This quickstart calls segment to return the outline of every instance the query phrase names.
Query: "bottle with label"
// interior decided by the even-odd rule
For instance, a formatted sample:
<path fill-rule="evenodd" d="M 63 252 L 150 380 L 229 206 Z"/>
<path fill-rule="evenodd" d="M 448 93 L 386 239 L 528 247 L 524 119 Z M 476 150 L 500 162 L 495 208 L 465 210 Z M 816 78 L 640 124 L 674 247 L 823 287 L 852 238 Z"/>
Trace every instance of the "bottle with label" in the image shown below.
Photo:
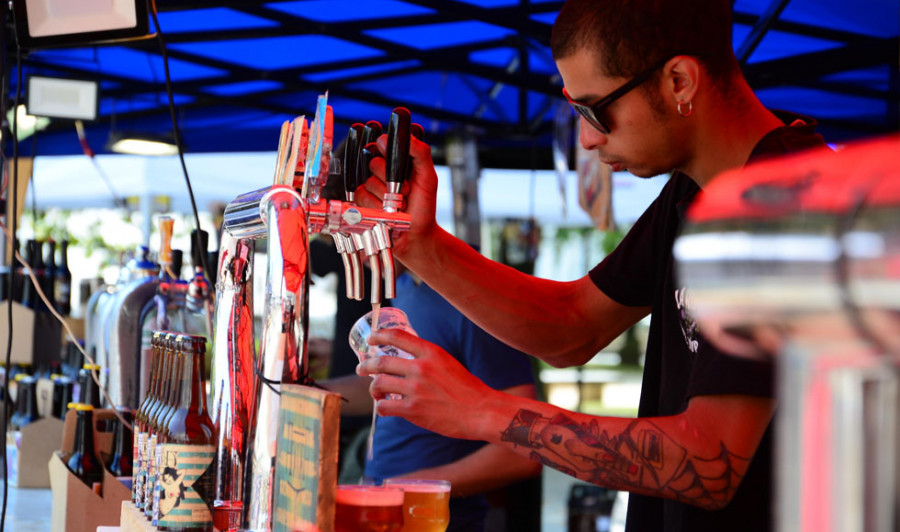
<path fill-rule="evenodd" d="M 101 369 L 100 365 L 94 364 L 84 364 L 82 368 L 79 372 L 78 382 L 79 386 L 79 400 L 78 402 L 91 405 L 95 408 L 101 408 L 101 396 L 99 386 L 92 373 Z"/>
<path fill-rule="evenodd" d="M 145 482 L 147 470 L 146 444 L 148 436 L 148 414 L 157 404 L 161 379 L 163 357 L 160 353 L 160 340 L 164 333 L 157 330 L 152 332 L 150 357 L 151 355 L 148 391 L 135 414 L 133 450 L 135 465 L 133 469 L 132 499 L 137 508 L 143 508 L 143 486 Z"/>
<path fill-rule="evenodd" d="M 68 404 L 72 402 L 73 398 L 73 384 L 72 379 L 66 376 L 58 376 L 53 379 L 53 390 L 51 408 L 51 416 L 57 418 L 64 420 L 68 409 Z"/>
<path fill-rule="evenodd" d="M 93 414 L 94 408 L 91 404 L 73 403 L 68 406 L 77 412 L 74 451 L 67 461 L 67 465 L 74 475 L 83 481 L 90 487 L 95 488 L 95 483 L 102 483 L 103 475 L 103 466 L 94 454 L 93 421 Z"/>
<path fill-rule="evenodd" d="M 114 424 L 113 451 L 106 465 L 107 469 L 116 477 L 128 477 L 132 476 L 133 470 L 133 430 L 123 423 L 122 419 L 133 426 L 134 418 L 134 413 L 129 409 L 125 407 L 118 407 L 118 413 L 122 418 L 117 417 Z"/>
<path fill-rule="evenodd" d="M 54 297 L 57 311 L 64 317 L 69 316 L 71 312 L 71 293 L 72 275 L 68 263 L 68 251 L 69 243 L 66 239 L 60 242 L 60 248 L 59 261 L 56 268 L 54 287 Z"/>
<path fill-rule="evenodd" d="M 215 454 L 215 429 L 207 410 L 205 383 L 203 372 L 206 343 L 206 337 L 194 335 L 180 335 L 178 341 L 183 359 L 179 402 L 168 422 L 161 450 L 159 492 L 159 529 L 170 531 L 209 531 L 213 530 L 212 511 L 213 487 L 213 474 L 210 467 Z"/>
<path fill-rule="evenodd" d="M 17 389 L 16 412 L 10 420 L 12 426 L 14 430 L 21 430 L 21 428 L 39 419 L 37 403 L 36 381 L 33 377 L 23 374 L 16 375 Z"/>
<path fill-rule="evenodd" d="M 168 438 L 168 428 L 170 420 L 178 409 L 181 398 L 186 359 L 181 347 L 181 333 L 171 333 L 169 338 L 170 346 L 172 350 L 174 370 L 172 386 L 167 408 L 159 420 L 159 430 L 157 435 L 156 460 L 156 484 L 153 496 L 153 517 L 152 522 L 156 527 L 160 514 L 160 496 L 164 494 L 162 485 L 165 462 L 165 457 L 163 453 L 164 446 Z"/>
<path fill-rule="evenodd" d="M 160 436 L 164 429 L 167 420 L 176 403 L 180 385 L 181 368 L 179 364 L 180 360 L 175 349 L 175 341 L 177 334 L 168 332 L 161 341 L 161 349 L 166 360 L 167 372 L 162 384 L 162 396 L 156 411 L 152 413 L 148 428 L 148 478 L 145 486 L 144 505 L 145 514 L 155 526 L 154 511 L 154 496 L 159 479 L 160 447 Z"/>

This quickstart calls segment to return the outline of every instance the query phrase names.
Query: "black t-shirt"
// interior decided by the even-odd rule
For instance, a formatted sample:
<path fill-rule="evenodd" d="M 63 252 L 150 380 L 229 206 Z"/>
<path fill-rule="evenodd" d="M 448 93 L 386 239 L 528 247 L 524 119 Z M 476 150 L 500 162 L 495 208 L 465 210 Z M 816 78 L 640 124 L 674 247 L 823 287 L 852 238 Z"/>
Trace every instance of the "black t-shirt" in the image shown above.
<path fill-rule="evenodd" d="M 683 286 L 677 283 L 672 252 L 674 241 L 678 235 L 688 206 L 700 189 L 687 175 L 676 172 L 615 250 L 590 272 L 590 277 L 599 289 L 618 303 L 631 306 L 652 306 L 651 317 L 638 417 L 675 415 L 684 411 L 691 397 L 700 395 L 735 394 L 762 397 L 773 397 L 773 366 L 767 363 L 729 356 L 719 351 L 702 337 L 688 310 L 690 300 Z M 663 498 L 630 494 L 626 532 L 764 531 L 772 528 L 771 498 L 772 468 L 772 428 L 771 423 L 732 502 L 723 510 L 711 511 Z M 756 146 L 748 162 L 824 145 L 822 137 L 814 132 L 815 124 L 812 120 L 784 113 L 776 113 L 788 126 L 778 128 L 767 134 Z"/>

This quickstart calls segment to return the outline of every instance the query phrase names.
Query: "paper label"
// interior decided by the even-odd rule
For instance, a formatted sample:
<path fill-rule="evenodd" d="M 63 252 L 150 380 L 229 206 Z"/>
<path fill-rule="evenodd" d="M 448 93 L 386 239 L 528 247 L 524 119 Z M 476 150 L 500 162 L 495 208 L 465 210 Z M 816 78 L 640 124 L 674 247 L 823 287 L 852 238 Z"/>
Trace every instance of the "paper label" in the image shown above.
<path fill-rule="evenodd" d="M 156 462 L 157 434 L 150 434 L 146 443 L 146 475 L 144 487 L 144 491 L 143 506 L 145 515 L 149 517 L 152 516 L 153 502 L 153 492 L 156 481 Z"/>
<path fill-rule="evenodd" d="M 158 527 L 163 528 L 193 528 L 211 526 L 213 521 L 211 509 L 205 498 L 212 494 L 212 475 L 207 472 L 215 454 L 215 447 L 211 445 L 188 445 L 167 443 L 160 446 L 157 496 L 158 502 Z"/>
<path fill-rule="evenodd" d="M 146 445 L 148 437 L 148 433 L 144 431 L 135 433 L 133 455 L 135 458 L 135 467 L 133 491 L 132 499 L 138 509 L 143 508 L 143 496 L 147 473 L 146 466 Z"/>

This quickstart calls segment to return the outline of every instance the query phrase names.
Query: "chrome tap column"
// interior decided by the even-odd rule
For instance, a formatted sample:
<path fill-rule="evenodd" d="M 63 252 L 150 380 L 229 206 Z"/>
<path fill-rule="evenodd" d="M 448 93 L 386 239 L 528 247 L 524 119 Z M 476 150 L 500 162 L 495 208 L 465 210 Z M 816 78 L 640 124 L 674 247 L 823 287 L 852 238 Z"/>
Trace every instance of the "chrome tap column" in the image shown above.
<path fill-rule="evenodd" d="M 900 136 L 870 141 L 834 152 L 825 149 L 748 167 L 719 176 L 694 203 L 674 250 L 679 276 L 687 288 L 690 311 L 704 336 L 724 350 L 743 357 L 774 358 L 778 372 L 776 525 L 781 532 L 897 531 L 898 522 L 898 388 L 900 384 L 900 157 Z"/>
<path fill-rule="evenodd" d="M 252 277 L 255 242 L 252 238 L 239 238 L 226 231 L 222 231 L 216 288 L 216 300 L 214 349 L 211 373 L 211 387 L 210 416 L 218 431 L 217 453 L 215 463 L 215 503 L 214 512 L 223 514 L 224 521 L 236 528 L 241 526 L 243 493 L 243 466 L 252 408 L 255 404 L 253 390 L 255 359 L 254 340 L 253 291 Z"/>
<path fill-rule="evenodd" d="M 228 513 L 230 522 L 246 530 L 270 530 L 273 516 L 273 487 L 279 407 L 279 386 L 283 383 L 308 383 L 308 341 L 309 234 L 319 232 L 332 233 L 354 285 L 348 296 L 360 294 L 362 269 L 356 252 L 363 249 L 379 267 L 386 252 L 389 256 L 391 232 L 409 230 L 410 216 L 402 212 L 360 208 L 348 201 L 320 201 L 319 191 L 329 174 L 331 154 L 331 113 L 320 97 L 316 118 L 307 132 L 296 120 L 293 127 L 283 127 L 274 186 L 240 195 L 226 207 L 217 284 L 215 346 L 211 406 L 219 435 L 215 510 Z M 258 356 L 254 357 L 252 292 L 253 240 L 267 237 L 268 253 L 263 331 Z M 301 167 L 305 169 L 303 183 L 282 184 Z M 380 302 L 381 268 L 373 278 Z M 307 140 L 299 140 L 309 138 L 307 155 L 296 153 Z M 396 159 L 405 164 L 409 153 Z M 368 160 L 364 172 L 368 178 Z M 392 277 L 384 282 L 394 284 Z"/>

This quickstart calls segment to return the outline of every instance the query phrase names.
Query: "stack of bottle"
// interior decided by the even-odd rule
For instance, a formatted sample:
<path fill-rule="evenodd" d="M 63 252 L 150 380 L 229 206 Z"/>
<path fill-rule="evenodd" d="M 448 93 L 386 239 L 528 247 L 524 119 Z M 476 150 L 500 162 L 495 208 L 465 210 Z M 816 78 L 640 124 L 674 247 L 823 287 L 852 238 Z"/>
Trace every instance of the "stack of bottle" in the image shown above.
<path fill-rule="evenodd" d="M 156 330 L 151 335 L 151 360 L 149 389 L 135 416 L 134 451 L 136 462 L 133 475 L 133 502 L 155 526 L 162 530 L 212 530 L 213 473 L 210 467 L 215 453 L 215 429 L 208 414 L 205 381 L 203 373 L 207 337 Z"/>
<path fill-rule="evenodd" d="M 112 452 L 95 455 L 94 434 L 95 421 L 94 417 L 95 407 L 90 404 L 74 402 L 68 405 L 68 409 L 76 411 L 76 426 L 73 453 L 67 457 L 66 464 L 72 473 L 100 495 L 103 477 L 103 468 L 107 469 L 114 477 L 127 478 L 133 476 L 131 447 L 132 433 L 127 424 L 132 422 L 133 414 L 129 409 L 119 409 L 118 415 L 127 423 L 123 423 L 118 417 L 114 420 Z"/>
<path fill-rule="evenodd" d="M 9 415 L 9 425 L 12 430 L 20 430 L 25 426 L 40 419 L 42 416 L 38 409 L 37 390 L 38 377 L 27 372 L 19 371 L 11 373 L 14 384 L 10 389 L 14 389 L 14 402 L 12 393 L 8 399 L 5 398 L 5 389 L 1 395 L 6 402 Z M 53 382 L 50 411 L 43 414 L 60 419 L 65 419 L 68 404 L 72 401 L 74 385 L 72 380 L 62 375 L 52 374 L 47 377 Z"/>
<path fill-rule="evenodd" d="M 34 274 L 41 289 L 55 310 L 63 316 L 69 316 L 71 309 L 71 290 L 72 276 L 68 264 L 68 250 L 69 242 L 64 240 L 60 243 L 58 260 L 56 242 L 51 239 L 46 242 L 34 239 L 28 239 L 22 254 L 27 266 L 19 266 L 12 270 L 13 282 L 12 299 L 26 307 L 39 311 L 48 311 L 47 305 L 41 300 L 28 274 L 29 270 Z M 5 278 L 2 289 L 3 299 L 6 299 L 6 283 Z M 48 251 L 44 256 L 45 245 Z"/>

